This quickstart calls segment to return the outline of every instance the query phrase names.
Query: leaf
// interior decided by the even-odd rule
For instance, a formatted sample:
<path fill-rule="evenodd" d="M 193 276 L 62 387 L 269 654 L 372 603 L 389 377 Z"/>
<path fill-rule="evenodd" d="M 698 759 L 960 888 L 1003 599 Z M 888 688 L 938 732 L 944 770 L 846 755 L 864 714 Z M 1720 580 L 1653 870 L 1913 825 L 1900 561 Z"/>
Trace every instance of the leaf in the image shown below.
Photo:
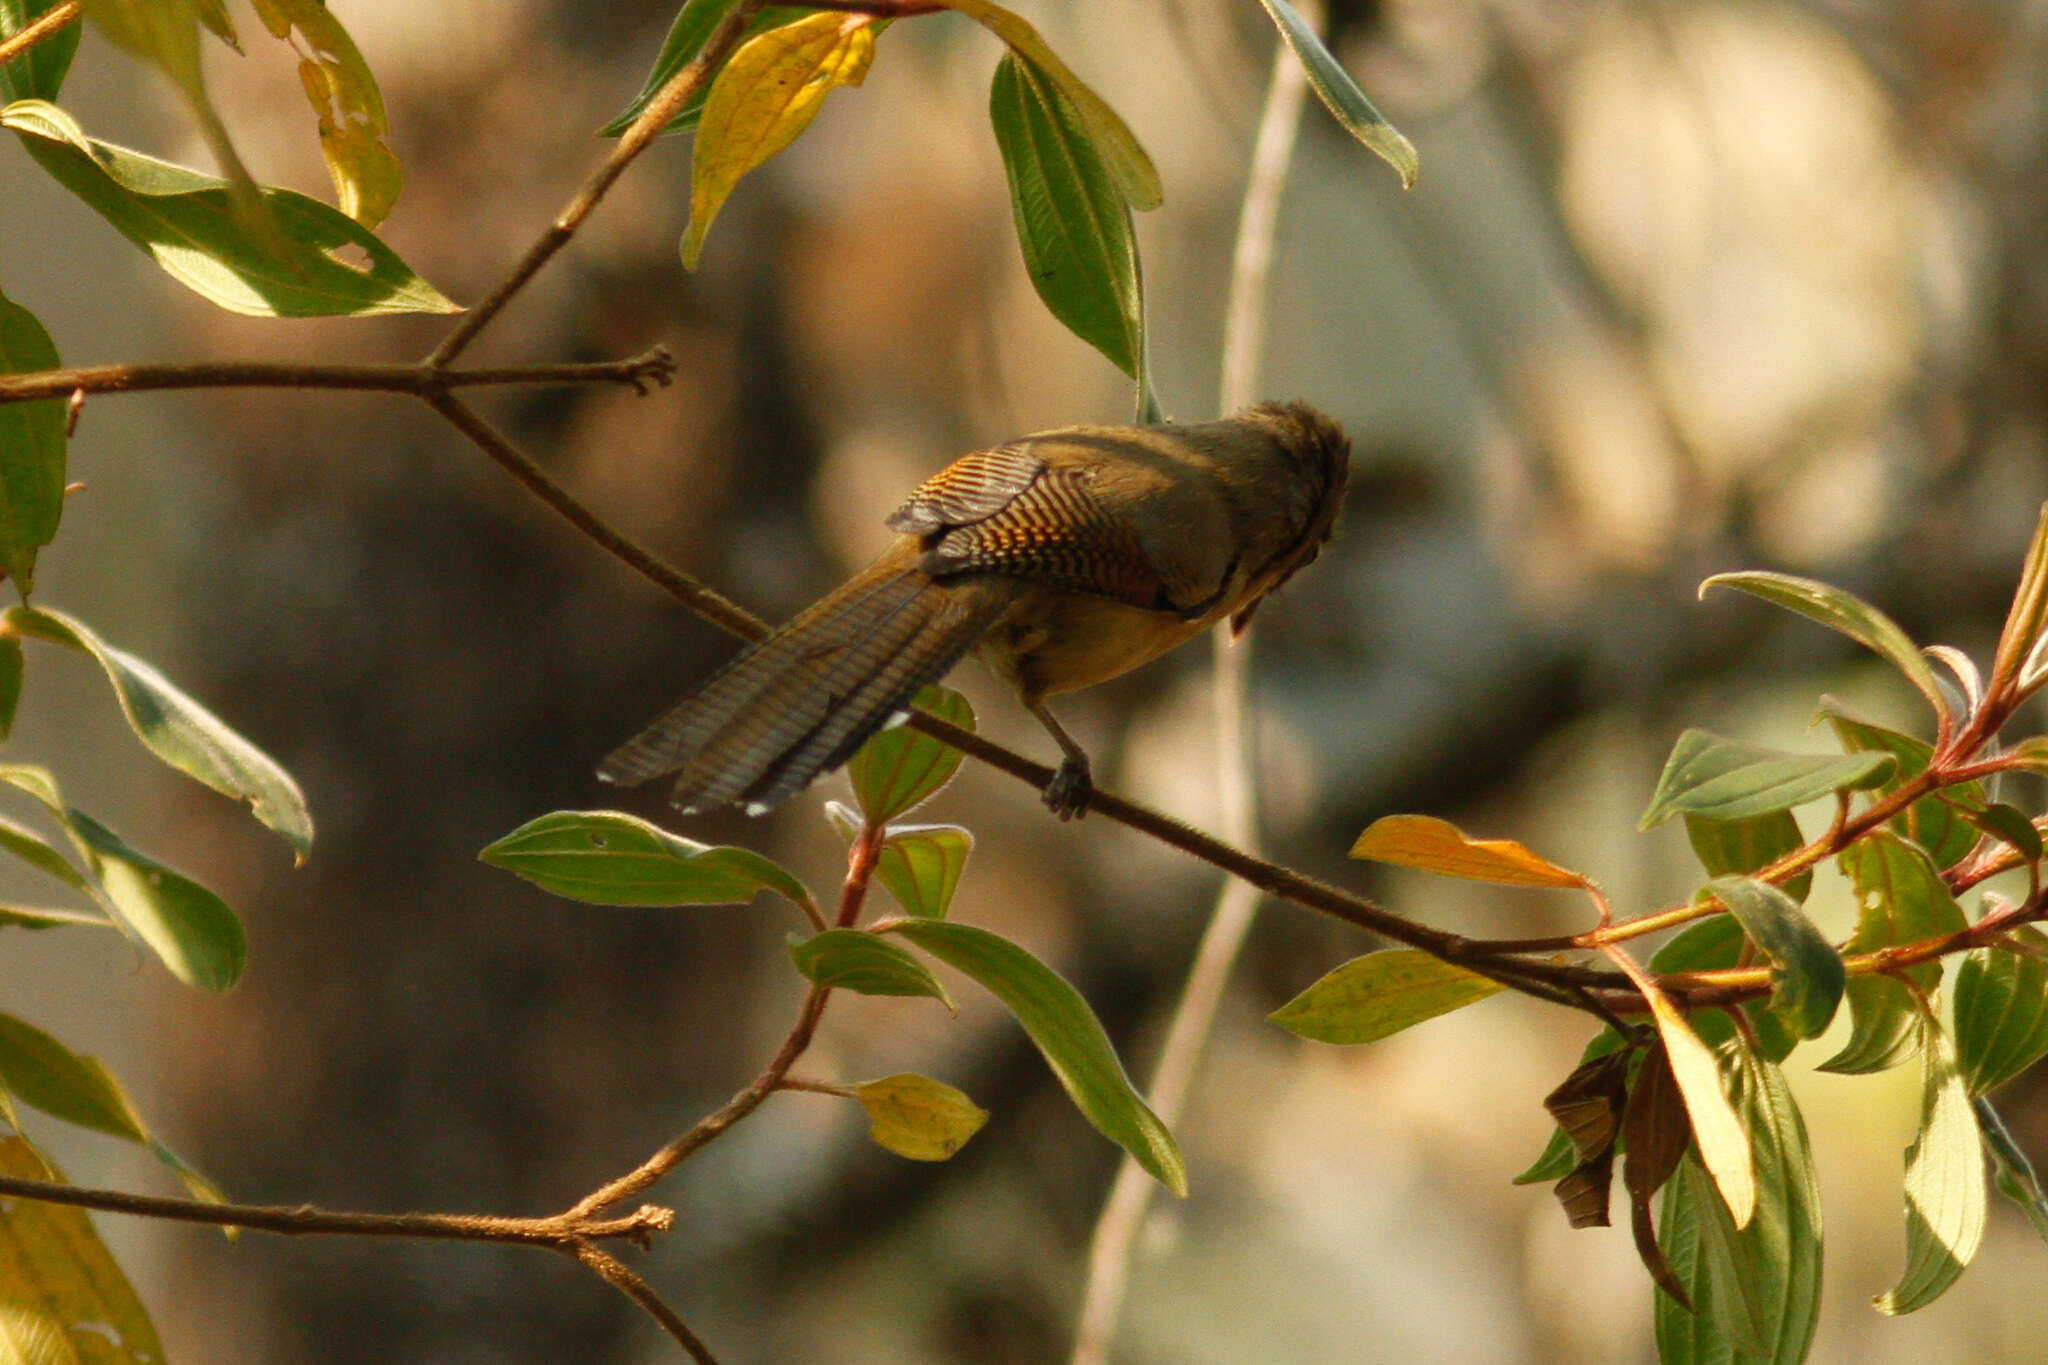
<path fill-rule="evenodd" d="M 1047 76 L 1012 51 L 998 65 L 991 90 L 990 115 L 1007 174 L 1016 229 L 1028 275 L 1048 310 L 1073 332 L 1142 385 L 1146 384 L 1145 318 L 1139 254 L 1129 206 L 1096 149 L 1080 114 Z"/>
<path fill-rule="evenodd" d="M 706 233 L 737 181 L 787 147 L 814 119 L 828 93 L 837 86 L 861 84 L 874 57 L 873 20 L 869 16 L 823 11 L 757 34 L 740 45 L 715 79 L 703 109 L 692 159 L 691 217 L 681 248 L 685 267 L 695 270 Z"/>
<path fill-rule="evenodd" d="M 944 919 L 974 844 L 973 835 L 963 827 L 948 825 L 891 826 L 879 855 L 875 874 L 908 914 Z"/>
<path fill-rule="evenodd" d="M 1795 817 L 1787 809 L 1736 820 L 1717 820 L 1689 813 L 1684 818 L 1689 840 L 1704 869 L 1712 876 L 1752 874 L 1804 846 L 1804 840 Z M 1783 890 L 1796 902 L 1803 903 L 1811 887 L 1811 871 L 1804 871 L 1782 883 Z"/>
<path fill-rule="evenodd" d="M 1353 136 L 1397 171 L 1404 189 L 1411 188 L 1419 171 L 1419 157 L 1413 145 L 1384 117 L 1325 46 L 1316 31 L 1287 0 L 1260 0 L 1285 41 L 1301 62 L 1313 89 L 1333 117 Z"/>
<path fill-rule="evenodd" d="M 302 861 L 311 849 L 313 827 L 303 794 L 288 773 L 268 756 L 179 689 L 147 662 L 107 645 L 80 622 L 62 613 L 16 606 L 0 615 L 0 627 L 70 647 L 93 657 L 109 677 L 128 722 L 146 747 L 165 763 L 218 792 L 248 802 L 258 821 L 285 838 Z"/>
<path fill-rule="evenodd" d="M 315 114 L 320 142 L 341 211 L 364 227 L 374 229 L 388 215 L 400 192 L 402 176 L 398 160 L 386 142 L 388 127 L 382 97 L 374 75 L 346 30 L 321 0 L 251 0 L 272 36 L 290 42 L 301 57 L 299 71 L 306 96 Z"/>
<path fill-rule="evenodd" d="M 1514 1185 L 1524 1185 L 1557 1179 L 1569 1172 L 1579 1159 L 1574 1138 L 1561 1125 L 1555 1129 L 1544 1150 L 1530 1168 L 1511 1179 Z M 1588 1064 L 1620 1050 L 1626 1046 L 1625 1040 L 1611 1025 L 1595 1035 L 1582 1052 L 1579 1066 L 1558 1090 L 1552 1092 L 1552 1098 L 1573 1085 L 1576 1078 L 1587 1069 Z"/>
<path fill-rule="evenodd" d="M 550 892 L 585 903 L 616 906 L 666 906 L 750 903 L 761 890 L 773 891 L 800 907 L 811 901 L 801 882 L 778 864 L 745 848 L 705 845 L 670 833 L 639 817 L 614 811 L 555 811 L 528 822 L 480 851 L 478 860 L 513 873 Z"/>
<path fill-rule="evenodd" d="M 25 100 L 0 109 L 0 125 L 13 129 L 42 166 L 180 282 L 222 308 L 243 314 L 287 317 L 455 312 L 460 310 L 371 233 L 339 211 L 292 191 L 265 188 L 260 195 L 275 217 L 279 235 L 273 244 L 251 230 L 234 212 L 224 181 L 86 136 L 68 115 L 46 103 Z M 364 270 L 345 263 L 336 253 L 358 248 L 370 258 Z"/>
<path fill-rule="evenodd" d="M 931 971 L 912 954 L 870 931 L 848 928 L 832 928 L 805 938 L 789 936 L 790 953 L 798 971 L 819 986 L 847 989 L 864 995 L 936 998 L 953 1011 L 952 1001 Z"/>
<path fill-rule="evenodd" d="M 0 405 L 0 570 L 13 579 L 24 596 L 32 589 L 37 552 L 54 538 L 63 508 L 66 475 L 67 421 L 63 400 L 50 399 Z M 61 364 L 57 350 L 35 315 L 0 294 L 0 374 L 56 369 Z M 18 698 L 20 678 L 18 646 L 13 663 L 12 695 Z M 12 700 L 6 705 L 7 721 L 11 726 Z"/>
<path fill-rule="evenodd" d="M 0 65 L 0 106 L 21 99 L 56 100 L 80 39 L 80 24 L 75 20 L 56 33 L 40 41 L 26 53 Z M 62 0 L 0 0 L 0 39 L 14 36 L 56 7 Z"/>
<path fill-rule="evenodd" d="M 76 1054 L 50 1035 L 10 1015 L 0 1014 L 0 1086 L 25 1103 L 63 1121 L 145 1145 L 150 1140 L 147 1128 L 119 1083 L 98 1059 Z"/>
<path fill-rule="evenodd" d="M 2024 1072 L 2048 1052 L 2048 962 L 2034 954 L 2048 951 L 2048 938 L 2029 926 L 2012 934 L 2028 951 L 1990 946 L 1967 952 L 1958 968 L 1954 988 L 1954 1040 L 1966 1089 L 1973 1096 L 1982 1096 Z"/>
<path fill-rule="evenodd" d="M 1656 1342 L 1663 1365 L 1797 1365 L 1806 1358 L 1818 1319 L 1822 1268 L 1822 1226 L 1820 1200 L 1804 1124 L 1778 1067 L 1736 1047 L 1733 1071 L 1735 1102 L 1754 1145 L 1758 1184 L 1758 1210 L 1747 1229 L 1736 1230 L 1696 1156 L 1688 1154 L 1664 1192 L 1658 1242 L 1693 1300 L 1694 1313 L 1661 1294 L 1654 1304 Z"/>
<path fill-rule="evenodd" d="M 1558 1123 L 1558 1131 L 1568 1145 L 1568 1163 L 1554 1192 L 1573 1228 L 1607 1226 L 1613 1161 L 1627 1094 L 1630 1069 L 1639 1060 L 1633 1050 L 1594 1054 L 1594 1047 L 1588 1047 L 1589 1057 L 1544 1099 L 1544 1107 Z"/>
<path fill-rule="evenodd" d="M 1544 860 L 1514 840 L 1472 838 L 1447 821 L 1420 815 L 1394 815 L 1378 819 L 1360 835 L 1350 851 L 1349 857 L 1406 866 L 1452 877 L 1508 885 L 1568 888 L 1589 887 L 1589 878 Z"/>
<path fill-rule="evenodd" d="M 0 818 L 0 849 L 4 849 L 45 873 L 82 892 L 88 890 L 87 882 L 61 853 L 40 836 L 10 820 Z"/>
<path fill-rule="evenodd" d="M 1958 932 L 1967 927 L 1963 912 L 1925 852 L 1919 845 L 1886 828 L 1875 830 L 1839 854 L 1838 861 L 1856 889 L 1859 907 L 1859 927 L 1842 949 L 1844 956 L 1860 955 Z M 1906 1060 L 1919 1045 L 1917 1006 L 1912 991 L 1884 973 L 1852 976 L 1845 993 L 1852 1017 L 1852 1036 L 1837 1055 L 1820 1064 L 1820 1069 L 1845 1074 L 1859 1074 L 1884 1069 Z M 1926 992 L 1939 984 L 1942 968 L 1938 960 L 1907 968 L 1904 974 Z"/>
<path fill-rule="evenodd" d="M 1638 825 L 1646 830 L 1681 812 L 1729 822 L 1781 811 L 1844 791 L 1876 786 L 1891 774 L 1896 764 L 1885 754 L 1812 755 L 1789 753 L 1730 740 L 1696 728 L 1685 731 L 1675 743 L 1651 801 Z"/>
<path fill-rule="evenodd" d="M 172 973 L 187 984 L 217 992 L 233 987 L 246 965 L 246 938 L 234 910 L 207 888 L 128 846 L 116 834 L 74 807 L 67 811 L 68 825 L 91 861 L 96 878 L 120 918 L 163 960 Z"/>
<path fill-rule="evenodd" d="M 1815 580 L 1779 573 L 1753 571 L 1713 575 L 1702 583 L 1698 594 L 1703 600 L 1710 588 L 1730 587 L 1807 617 L 1866 646 L 1899 670 L 1913 687 L 1928 699 L 1938 716 L 1945 716 L 1949 709 L 1930 666 L 1905 632 L 1884 613 L 1850 593 Z"/>
<path fill-rule="evenodd" d="M 1977 810 L 1962 809 L 1958 814 L 1976 828 L 2010 846 L 2029 862 L 2037 862 L 2043 857 L 2044 847 L 2041 832 L 2026 814 L 2014 806 L 2001 802 L 1992 802 Z"/>
<path fill-rule="evenodd" d="M 0 903 L 0 927 L 15 927 L 32 930 L 76 926 L 107 928 L 117 927 L 108 917 L 90 912 L 59 908 L 34 907 Z"/>
<path fill-rule="evenodd" d="M 906 725 L 889 726 L 866 742 L 850 761 L 846 770 L 863 814 L 870 823 L 885 823 L 921 804 L 945 785 L 962 762 L 962 753 Z M 956 691 L 937 685 L 920 690 L 912 705 L 959 728 L 973 730 L 976 722 L 971 705 Z"/>
<path fill-rule="evenodd" d="M 24 663 L 23 652 L 18 636 L 0 636 L 0 744 L 10 738 L 24 679 Z"/>
<path fill-rule="evenodd" d="M 1734 916 L 1752 942 L 1772 962 L 1774 982 L 1770 1008 L 1796 1036 L 1809 1039 L 1819 1036 L 1831 1021 L 1847 984 L 1843 960 L 1783 890 L 1749 877 L 1720 877 L 1709 883 L 1707 888 Z"/>
<path fill-rule="evenodd" d="M 1668 997 L 1645 977 L 1637 981 L 1659 1031 L 1670 1068 L 1690 1119 L 1702 1164 L 1712 1176 L 1737 1229 L 1748 1226 L 1756 1208 L 1757 1188 L 1750 1139 L 1721 1085 L 1714 1053 L 1703 1043 Z"/>
<path fill-rule="evenodd" d="M 2048 1198 L 2032 1165 L 1988 1099 L 1979 1095 L 1972 1103 L 1985 1146 L 1993 1161 L 1994 1181 L 1997 1189 L 2021 1208 L 2039 1236 L 2048 1242 Z"/>
<path fill-rule="evenodd" d="M 145 1308 L 96 1233 L 84 1209 L 25 1198 L 0 1200 L 0 1358 L 32 1365 L 161 1365 L 163 1349 Z M 0 1176 L 62 1181 L 62 1174 L 43 1161 L 25 1139 L 0 1138 Z"/>
<path fill-rule="evenodd" d="M 1636 1081 L 1629 1093 L 1622 1124 L 1622 1140 L 1625 1147 L 1624 1186 L 1631 1200 L 1631 1231 L 1640 1257 L 1655 1282 L 1687 1309 L 1692 1307 L 1689 1295 L 1657 1243 L 1651 1208 L 1652 1197 L 1667 1183 L 1687 1149 L 1691 1138 L 1690 1121 L 1662 1051 L 1651 1050 L 1638 1070 Z"/>
<path fill-rule="evenodd" d="M 1185 1163 L 1172 1135 L 1136 1092 L 1095 1015 L 1073 987 L 1024 949 L 985 929 L 941 920 L 909 919 L 893 922 L 888 929 L 981 983 L 1006 1005 L 1038 1047 L 1064 1088 L 1090 1123 L 1136 1158 L 1140 1165 L 1174 1193 L 1184 1197 L 1187 1190 Z"/>
<path fill-rule="evenodd" d="M 942 1161 L 950 1158 L 985 1125 L 990 1115 L 958 1089 L 914 1073 L 901 1073 L 856 1085 L 853 1090 L 871 1122 L 870 1136 L 877 1144 L 898 1155 L 919 1161 Z"/>
<path fill-rule="evenodd" d="M 1749 940 L 1734 917 L 1722 914 L 1689 925 L 1650 957 L 1650 971 L 1659 975 L 1736 967 Z M 1750 1032 L 1756 1036 L 1758 1055 L 1777 1063 L 1789 1055 L 1798 1041 L 1768 1007 L 1768 1001 L 1756 1000 L 1741 1005 L 1750 1022 Z M 1735 1024 L 1724 1009 L 1697 1011 L 1689 1018 L 1694 1030 L 1709 1047 L 1721 1048 L 1736 1036 Z"/>
<path fill-rule="evenodd" d="M 1333 1044 L 1360 1044 L 1379 1040 L 1421 1022 L 1483 999 L 1502 989 L 1499 983 L 1410 948 L 1369 953 L 1337 967 L 1267 1018 L 1303 1038 Z"/>
<path fill-rule="evenodd" d="M 673 20 L 662 47 L 641 90 L 629 106 L 597 132 L 602 137 L 619 137 L 631 126 L 664 85 L 701 52 L 710 35 L 738 0 L 687 0 Z M 815 11 L 793 6 L 768 6 L 757 14 L 743 33 L 743 40 L 771 28 L 784 26 Z M 712 82 L 707 81 L 662 131 L 674 134 L 697 126 Z"/>
<path fill-rule="evenodd" d="M 1925 1086 L 1919 1132 L 1906 1154 L 1905 1182 L 1907 1265 L 1897 1286 L 1875 1300 L 1879 1312 L 1896 1316 L 1913 1311 L 1937 1299 L 1967 1266 L 1981 1243 L 1988 1212 L 1981 1134 L 1956 1060 L 1953 1044 L 1932 1019 L 1923 1017 L 1923 1073 Z"/>
<path fill-rule="evenodd" d="M 1964 811 L 1983 807 L 1986 799 L 1981 783 L 1969 782 L 1952 786 L 1916 801 L 1891 822 L 1893 827 L 1925 848 L 1939 867 L 1947 868 L 1968 854 L 1980 837 Z M 1823 697 L 1820 715 L 1827 719 L 1845 748 L 1861 751 L 1889 752 L 1899 760 L 1897 770 L 1877 789 L 1881 796 L 1926 770 L 1933 750 L 1927 742 L 1849 715 L 1835 700 Z"/>

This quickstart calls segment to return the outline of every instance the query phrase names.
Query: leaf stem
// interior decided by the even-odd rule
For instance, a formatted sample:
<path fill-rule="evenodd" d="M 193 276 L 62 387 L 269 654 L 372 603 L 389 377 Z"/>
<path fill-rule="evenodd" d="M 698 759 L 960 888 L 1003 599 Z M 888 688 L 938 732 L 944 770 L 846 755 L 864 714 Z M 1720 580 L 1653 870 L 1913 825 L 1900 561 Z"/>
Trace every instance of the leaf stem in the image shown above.
<path fill-rule="evenodd" d="M 81 0 L 64 0 L 36 20 L 0 42 L 0 65 L 6 64 L 80 18 L 82 11 Z"/>

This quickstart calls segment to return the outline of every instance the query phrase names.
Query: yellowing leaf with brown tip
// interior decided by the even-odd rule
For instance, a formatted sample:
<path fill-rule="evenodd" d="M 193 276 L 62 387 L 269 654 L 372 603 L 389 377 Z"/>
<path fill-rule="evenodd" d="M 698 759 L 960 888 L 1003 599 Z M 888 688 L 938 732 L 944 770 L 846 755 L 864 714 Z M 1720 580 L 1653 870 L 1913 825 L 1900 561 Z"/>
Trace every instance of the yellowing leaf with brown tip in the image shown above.
<path fill-rule="evenodd" d="M 1397 815 L 1380 818 L 1361 834 L 1349 853 L 1352 858 L 1390 863 L 1459 878 L 1507 885 L 1570 888 L 1589 887 L 1589 878 L 1539 857 L 1517 841 L 1501 839 L 1475 839 L 1448 822 L 1428 816 Z"/>

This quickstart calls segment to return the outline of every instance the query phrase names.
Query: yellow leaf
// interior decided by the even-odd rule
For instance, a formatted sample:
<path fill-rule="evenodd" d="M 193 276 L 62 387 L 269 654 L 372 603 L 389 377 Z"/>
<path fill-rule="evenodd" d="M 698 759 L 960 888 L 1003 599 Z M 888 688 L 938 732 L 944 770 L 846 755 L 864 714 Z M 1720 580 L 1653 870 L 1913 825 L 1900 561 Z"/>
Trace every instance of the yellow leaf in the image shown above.
<path fill-rule="evenodd" d="M 320 141 L 341 210 L 364 226 L 373 228 L 387 216 L 402 186 L 399 163 L 384 140 L 389 129 L 377 81 L 350 36 L 321 0 L 251 0 L 272 36 L 291 42 L 301 57 L 299 72 L 306 97 L 317 118 Z"/>
<path fill-rule="evenodd" d="M 914 1073 L 902 1073 L 855 1086 L 855 1094 L 870 1118 L 872 1139 L 891 1152 L 914 1160 L 941 1161 L 952 1157 L 986 1122 L 989 1115 L 960 1090 Z"/>
<path fill-rule="evenodd" d="M 1446 821 L 1419 815 L 1398 815 L 1381 818 L 1362 833 L 1350 851 L 1350 857 L 1405 866 L 1464 879 L 1519 886 L 1582 888 L 1592 885 L 1586 876 L 1550 863 L 1516 841 L 1499 839 L 1476 840 Z"/>
<path fill-rule="evenodd" d="M 12 1197 L 0 1203 L 0 1360 L 30 1362 L 90 1362 L 94 1365 L 153 1365 L 163 1359 L 162 1347 L 145 1309 L 81 1208 Z M 44 1164 L 25 1140 L 12 1136 L 0 1141 L 0 1173 L 15 1177 L 62 1180 L 62 1175 Z"/>
<path fill-rule="evenodd" d="M 822 11 L 791 24 L 760 33 L 739 48 L 719 74 L 707 98 L 696 137 L 692 170 L 691 220 L 681 249 L 685 266 L 694 270 L 711 223 L 738 180 L 788 146 L 812 122 L 831 88 L 862 83 L 872 60 L 874 41 L 871 17 Z"/>
<path fill-rule="evenodd" d="M 1738 1229 L 1747 1227 L 1755 1213 L 1757 1196 L 1753 1156 L 1749 1136 L 1721 1084 L 1719 1067 L 1714 1055 L 1669 998 L 1644 977 L 1636 982 L 1651 1008 L 1671 1068 L 1689 1116 L 1700 1157 L 1721 1194 Z"/>

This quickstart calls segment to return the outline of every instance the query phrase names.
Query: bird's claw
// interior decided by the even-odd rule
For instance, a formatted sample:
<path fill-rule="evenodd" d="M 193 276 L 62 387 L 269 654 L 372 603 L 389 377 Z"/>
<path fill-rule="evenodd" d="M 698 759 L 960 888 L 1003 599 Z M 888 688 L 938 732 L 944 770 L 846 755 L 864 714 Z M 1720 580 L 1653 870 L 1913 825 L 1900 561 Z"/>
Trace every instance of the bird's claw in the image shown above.
<path fill-rule="evenodd" d="M 1064 821 L 1085 816 L 1092 801 L 1094 790 L 1090 768 L 1086 760 L 1069 757 L 1064 760 L 1042 793 L 1045 804 L 1058 819 Z"/>

